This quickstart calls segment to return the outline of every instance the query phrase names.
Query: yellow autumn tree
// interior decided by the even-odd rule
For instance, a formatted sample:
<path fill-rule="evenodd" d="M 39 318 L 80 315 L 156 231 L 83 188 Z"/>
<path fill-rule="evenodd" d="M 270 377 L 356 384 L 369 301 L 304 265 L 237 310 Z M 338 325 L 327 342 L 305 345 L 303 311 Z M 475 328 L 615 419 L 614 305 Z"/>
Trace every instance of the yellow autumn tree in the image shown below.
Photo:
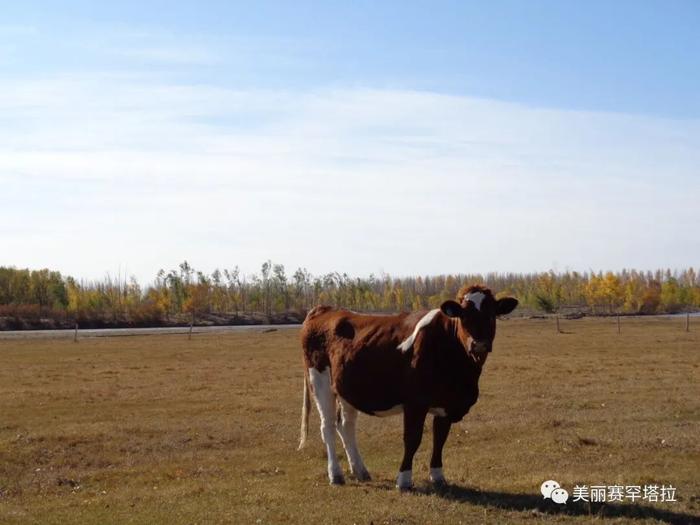
<path fill-rule="evenodd" d="M 611 272 L 607 272 L 601 284 L 601 295 L 609 309 L 610 314 L 617 309 L 624 303 L 624 290 L 621 284 L 620 278 Z"/>

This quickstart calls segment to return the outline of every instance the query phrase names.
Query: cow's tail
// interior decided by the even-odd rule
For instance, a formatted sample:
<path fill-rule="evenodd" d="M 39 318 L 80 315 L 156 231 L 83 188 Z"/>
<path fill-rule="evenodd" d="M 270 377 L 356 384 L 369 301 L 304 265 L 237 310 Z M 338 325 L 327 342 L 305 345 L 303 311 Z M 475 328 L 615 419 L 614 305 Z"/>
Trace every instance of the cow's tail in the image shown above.
<path fill-rule="evenodd" d="M 300 433 L 300 439 L 298 449 L 299 451 L 305 446 L 308 435 L 308 427 L 310 407 L 311 401 L 308 375 L 305 370 L 304 377 L 304 381 L 303 396 L 302 409 Z"/>

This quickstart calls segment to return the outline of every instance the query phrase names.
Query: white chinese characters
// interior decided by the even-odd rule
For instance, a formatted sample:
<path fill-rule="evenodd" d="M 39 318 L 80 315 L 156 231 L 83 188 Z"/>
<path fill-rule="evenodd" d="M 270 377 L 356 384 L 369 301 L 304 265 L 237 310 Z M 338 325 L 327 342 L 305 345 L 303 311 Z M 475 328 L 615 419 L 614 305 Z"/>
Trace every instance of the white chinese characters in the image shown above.
<path fill-rule="evenodd" d="M 641 501 L 653 503 L 662 502 L 676 502 L 676 489 L 672 484 L 622 485 L 576 485 L 572 489 L 571 502 L 588 502 L 593 503 L 620 502 L 627 501 L 632 502 Z M 540 489 L 544 498 L 560 504 L 565 504 L 569 498 L 569 494 L 556 480 L 548 480 L 543 482 Z"/>
<path fill-rule="evenodd" d="M 669 485 L 650 484 L 648 485 L 575 485 L 572 492 L 572 502 L 582 501 L 585 502 L 617 502 L 628 501 L 633 502 L 637 501 L 658 502 L 676 502 L 676 487 Z"/>

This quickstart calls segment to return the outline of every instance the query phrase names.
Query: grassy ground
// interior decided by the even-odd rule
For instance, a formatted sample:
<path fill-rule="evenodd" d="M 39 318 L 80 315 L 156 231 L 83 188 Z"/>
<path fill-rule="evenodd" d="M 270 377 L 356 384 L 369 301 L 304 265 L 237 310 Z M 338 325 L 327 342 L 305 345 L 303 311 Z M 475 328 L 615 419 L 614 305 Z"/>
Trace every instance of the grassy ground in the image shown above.
<path fill-rule="evenodd" d="M 621 336 L 613 320 L 562 321 L 563 334 L 556 334 L 552 320 L 513 320 L 501 322 L 495 348 L 482 377 L 480 400 L 463 422 L 453 428 L 445 451 L 445 471 L 452 486 L 436 493 L 427 484 L 429 429 L 414 466 L 415 492 L 398 494 L 393 484 L 401 454 L 401 419 L 360 417 L 359 444 L 374 481 L 361 484 L 350 479 L 345 487 L 328 487 L 316 413 L 314 409 L 310 443 L 301 453 L 296 451 L 301 401 L 302 369 L 297 330 L 186 336 L 144 336 L 84 339 L 78 343 L 63 340 L 0 341 L 0 523 L 463 523 L 692 522 L 700 520 L 700 327 L 684 333 L 682 319 L 623 319 Z M 560 506 L 543 501 L 538 486 L 546 479 L 555 479 L 571 492 L 574 484 L 673 484 L 679 502 Z"/>

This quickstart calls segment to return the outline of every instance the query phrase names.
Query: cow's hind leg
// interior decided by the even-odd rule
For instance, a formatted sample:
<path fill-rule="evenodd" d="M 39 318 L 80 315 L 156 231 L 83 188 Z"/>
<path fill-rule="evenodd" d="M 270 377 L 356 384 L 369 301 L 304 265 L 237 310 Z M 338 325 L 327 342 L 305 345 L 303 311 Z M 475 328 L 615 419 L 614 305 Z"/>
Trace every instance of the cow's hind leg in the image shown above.
<path fill-rule="evenodd" d="M 322 372 L 314 368 L 309 368 L 309 378 L 320 417 L 321 423 L 321 433 L 323 441 L 326 447 L 328 462 L 328 475 L 331 484 L 344 484 L 344 476 L 336 455 L 335 438 L 335 397 L 332 391 L 331 386 L 330 368 L 326 367 Z"/>
<path fill-rule="evenodd" d="M 341 411 L 341 419 L 338 431 L 345 449 L 352 473 L 358 481 L 367 481 L 371 479 L 359 452 L 356 436 L 356 423 L 358 415 L 358 411 L 344 400 L 340 397 Z"/>

